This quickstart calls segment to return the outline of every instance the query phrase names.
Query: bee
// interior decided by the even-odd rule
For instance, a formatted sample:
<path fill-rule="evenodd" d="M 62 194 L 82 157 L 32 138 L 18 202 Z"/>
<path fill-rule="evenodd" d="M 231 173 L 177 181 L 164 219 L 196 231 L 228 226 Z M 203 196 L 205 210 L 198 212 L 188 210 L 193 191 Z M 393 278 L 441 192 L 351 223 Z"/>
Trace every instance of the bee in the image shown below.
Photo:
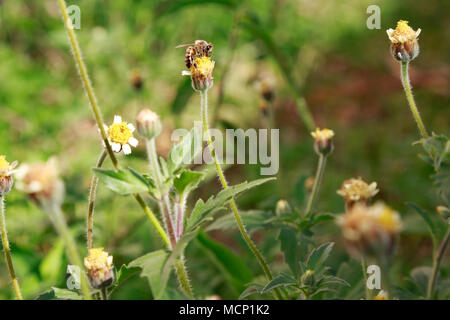
<path fill-rule="evenodd" d="M 204 57 L 202 56 L 210 57 L 213 47 L 213 45 L 203 40 L 197 40 L 192 44 L 183 44 L 176 47 L 177 48 L 187 47 L 185 57 L 185 63 L 187 68 L 190 69 L 192 65 L 196 68 L 195 59 L 197 57 Z"/>

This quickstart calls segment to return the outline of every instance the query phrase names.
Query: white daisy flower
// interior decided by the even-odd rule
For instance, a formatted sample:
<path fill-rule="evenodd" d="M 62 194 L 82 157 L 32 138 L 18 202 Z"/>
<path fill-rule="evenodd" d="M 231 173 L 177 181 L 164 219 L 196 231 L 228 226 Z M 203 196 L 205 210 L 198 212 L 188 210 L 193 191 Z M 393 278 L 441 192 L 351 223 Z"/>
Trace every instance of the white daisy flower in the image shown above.
<path fill-rule="evenodd" d="M 133 124 L 122 121 L 122 116 L 114 116 L 114 120 L 113 124 L 109 127 L 105 125 L 104 128 L 108 135 L 108 139 L 112 149 L 114 152 L 118 152 L 123 151 L 127 155 L 131 153 L 131 147 L 135 147 L 138 145 L 138 141 L 133 135 L 135 128 Z"/>

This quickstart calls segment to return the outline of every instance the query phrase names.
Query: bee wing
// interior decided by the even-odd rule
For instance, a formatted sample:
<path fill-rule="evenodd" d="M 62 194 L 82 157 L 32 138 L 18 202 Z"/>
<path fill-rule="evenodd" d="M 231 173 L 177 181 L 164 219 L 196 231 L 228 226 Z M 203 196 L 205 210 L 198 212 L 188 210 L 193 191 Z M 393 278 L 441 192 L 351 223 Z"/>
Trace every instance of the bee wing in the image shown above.
<path fill-rule="evenodd" d="M 195 44 L 182 44 L 175 47 L 176 48 L 180 48 L 192 46 Z"/>

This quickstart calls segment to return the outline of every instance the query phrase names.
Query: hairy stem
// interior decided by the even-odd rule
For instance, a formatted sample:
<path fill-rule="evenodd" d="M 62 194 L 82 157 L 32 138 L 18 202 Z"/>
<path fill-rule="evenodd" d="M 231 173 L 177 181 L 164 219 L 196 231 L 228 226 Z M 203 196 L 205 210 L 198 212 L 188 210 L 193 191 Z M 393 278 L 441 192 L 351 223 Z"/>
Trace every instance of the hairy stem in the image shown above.
<path fill-rule="evenodd" d="M 88 252 L 93 246 L 93 219 L 97 188 L 98 184 L 98 178 L 94 173 L 91 179 L 88 205 L 87 226 L 87 242 Z M 106 151 L 103 150 L 96 164 L 96 168 L 101 168 L 107 155 Z"/>
<path fill-rule="evenodd" d="M 68 258 L 71 264 L 75 265 L 79 268 L 80 272 L 80 280 L 81 290 L 83 295 L 86 300 L 91 300 L 91 294 L 86 275 L 86 274 L 80 270 L 83 270 L 83 266 L 82 261 L 78 253 L 76 243 L 67 225 L 60 207 L 58 206 L 52 206 L 48 213 L 53 224 L 56 230 L 63 240 L 65 245 Z"/>
<path fill-rule="evenodd" d="M 4 196 L 0 196 L 0 203 L 1 211 L 0 223 L 2 243 L 5 257 L 7 264 L 8 269 L 12 283 L 13 289 L 18 300 L 23 300 L 21 291 L 18 280 L 16 277 L 14 268 L 11 255 L 9 243 L 7 235 L 6 221 L 5 216 L 5 200 Z"/>
<path fill-rule="evenodd" d="M 322 181 L 325 168 L 326 164 L 326 158 L 327 157 L 320 153 L 317 169 L 313 186 L 311 193 L 309 197 L 307 205 L 305 211 L 305 216 L 309 216 L 311 213 L 314 207 L 315 202 L 319 192 Z"/>
<path fill-rule="evenodd" d="M 431 277 L 430 277 L 427 290 L 427 297 L 428 299 L 432 299 L 434 292 L 435 287 L 437 278 L 437 276 L 439 273 L 440 265 L 447 247 L 450 240 L 450 229 L 449 227 L 445 236 L 438 249 L 438 250 L 433 258 L 433 264 Z"/>
<path fill-rule="evenodd" d="M 203 90 L 205 91 L 200 91 L 201 101 L 201 111 L 203 126 L 212 157 L 213 157 L 218 175 L 221 183 L 224 190 L 228 189 L 229 187 L 220 164 L 215 153 L 215 152 L 211 136 L 209 132 L 208 120 L 207 111 L 208 107 L 208 103 L 207 90 Z M 272 274 L 269 268 L 262 255 L 250 237 L 245 228 L 244 224 L 240 215 L 236 204 L 233 197 L 229 202 L 231 208 L 233 212 L 236 222 L 241 233 L 245 241 L 259 262 L 268 280 L 271 281 L 273 278 Z M 273 292 L 276 299 L 280 299 L 281 295 L 278 289 L 273 291 Z"/>
<path fill-rule="evenodd" d="M 71 21 L 67 13 L 67 8 L 64 0 L 58 0 L 58 1 L 63 17 L 65 28 L 67 32 L 71 46 L 74 58 L 78 71 L 92 110 L 104 144 L 108 155 L 112 162 L 115 169 L 120 169 L 119 163 L 112 149 L 108 139 L 107 134 L 104 128 L 104 124 L 101 113 L 97 103 L 93 88 L 88 75 L 86 67 L 83 61 L 81 51 L 74 31 L 72 27 Z M 146 214 L 166 245 L 169 246 L 168 236 L 151 210 L 146 204 L 139 194 L 134 194 L 133 196 L 138 202 Z"/>
<path fill-rule="evenodd" d="M 184 262 L 184 258 L 182 255 L 180 258 L 175 261 L 175 269 L 177 274 L 177 278 L 181 287 L 189 297 L 193 297 L 193 294 L 189 278 Z"/>
<path fill-rule="evenodd" d="M 421 134 L 424 139 L 427 139 L 429 136 L 426 129 L 419 112 L 415 101 L 413 95 L 409 77 L 408 69 L 409 63 L 407 62 L 401 62 L 401 78 L 407 100 L 414 118 Z"/>

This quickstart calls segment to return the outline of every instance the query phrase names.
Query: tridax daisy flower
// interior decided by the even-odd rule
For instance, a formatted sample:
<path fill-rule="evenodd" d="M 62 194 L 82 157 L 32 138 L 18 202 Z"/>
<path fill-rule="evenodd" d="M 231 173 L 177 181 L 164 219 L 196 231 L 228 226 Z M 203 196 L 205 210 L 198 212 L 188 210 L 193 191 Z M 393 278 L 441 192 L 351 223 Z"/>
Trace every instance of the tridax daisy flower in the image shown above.
<path fill-rule="evenodd" d="M 421 32 L 420 28 L 415 31 L 408 25 L 408 21 L 401 20 L 397 22 L 397 26 L 395 30 L 391 28 L 387 30 L 387 34 L 391 43 L 391 47 L 392 53 L 395 59 L 401 61 L 408 62 L 412 60 L 417 57 L 419 53 L 419 49 L 418 38 Z"/>
<path fill-rule="evenodd" d="M 118 115 L 114 116 L 114 120 L 113 124 L 109 127 L 105 125 L 104 127 L 108 135 L 108 139 L 110 143 L 111 147 L 114 152 L 118 152 L 123 151 L 127 155 L 131 153 L 131 146 L 135 148 L 138 144 L 138 141 L 133 135 L 135 128 L 133 124 L 122 121 L 122 117 Z"/>
<path fill-rule="evenodd" d="M 109 256 L 107 252 L 103 251 L 103 248 L 93 248 L 89 250 L 89 256 L 84 258 L 84 264 L 87 270 L 87 273 L 92 287 L 98 289 L 103 288 L 109 286 L 113 282 L 114 278 L 114 274 L 113 257 Z"/>
<path fill-rule="evenodd" d="M 51 158 L 45 163 L 22 164 L 16 171 L 15 175 L 18 181 L 17 184 L 17 189 L 27 193 L 28 196 L 39 205 L 54 204 L 61 204 L 64 197 L 64 185 L 62 181 L 59 177 L 59 172 L 57 162 L 55 158 Z"/>
<path fill-rule="evenodd" d="M 348 211 L 337 218 L 337 222 L 341 227 L 344 236 L 347 241 L 348 246 L 351 253 L 359 254 L 361 253 L 368 254 L 376 252 L 384 252 L 387 254 L 392 251 L 395 235 L 401 231 L 402 226 L 399 214 L 391 208 L 383 203 L 378 202 L 370 207 L 363 203 L 357 203 Z"/>
<path fill-rule="evenodd" d="M 333 150 L 334 146 L 333 147 L 332 139 L 334 136 L 334 131 L 326 128 L 321 130 L 320 128 L 316 128 L 315 132 L 311 132 L 311 136 L 315 139 L 315 149 L 316 153 L 326 155 L 330 154 Z"/>
<path fill-rule="evenodd" d="M 369 199 L 375 196 L 379 191 L 377 188 L 377 183 L 375 182 L 368 184 L 360 178 L 354 179 L 354 178 L 344 181 L 342 185 L 340 190 L 336 192 L 345 199 L 348 206 L 349 207 L 358 201 L 365 202 Z"/>
<path fill-rule="evenodd" d="M 0 155 L 0 195 L 3 196 L 7 194 L 11 190 L 13 183 L 13 179 L 12 174 L 16 171 L 14 170 L 18 163 L 19 162 L 15 161 L 11 164 L 7 161 L 5 156 L 4 155 Z"/>
<path fill-rule="evenodd" d="M 190 67 L 190 71 L 183 70 L 182 73 L 183 76 L 190 76 L 192 81 L 192 87 L 198 91 L 202 91 L 210 89 L 213 85 L 213 73 L 215 62 L 210 59 L 212 58 L 205 56 L 196 57 L 193 64 Z"/>

